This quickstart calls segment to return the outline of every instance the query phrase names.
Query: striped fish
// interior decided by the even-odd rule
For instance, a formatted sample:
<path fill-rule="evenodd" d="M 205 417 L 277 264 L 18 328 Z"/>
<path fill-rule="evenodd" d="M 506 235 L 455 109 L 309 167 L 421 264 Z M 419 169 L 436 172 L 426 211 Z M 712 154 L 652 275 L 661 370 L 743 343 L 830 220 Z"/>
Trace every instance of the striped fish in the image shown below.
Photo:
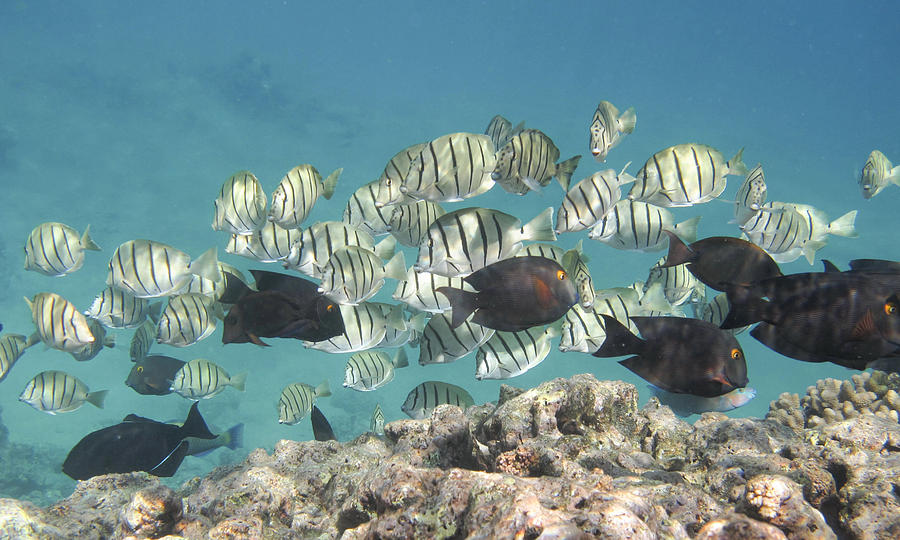
<path fill-rule="evenodd" d="M 450 308 L 450 303 L 445 295 L 436 293 L 435 289 L 446 286 L 470 291 L 474 291 L 473 287 L 467 283 L 462 278 L 456 277 L 451 278 L 425 271 L 419 272 L 415 271 L 414 267 L 410 267 L 404 280 L 400 281 L 392 296 L 396 300 L 404 303 L 411 308 L 431 313 L 440 313 Z"/>
<path fill-rule="evenodd" d="M 439 137 L 427 143 L 413 159 L 400 187 L 401 192 L 415 199 L 423 199 L 435 202 L 456 202 L 484 193 L 493 187 L 494 183 L 491 175 L 496 163 L 494 146 L 489 137 L 485 135 L 468 133 L 454 133 Z"/>
<path fill-rule="evenodd" d="M 587 264 L 588 260 L 583 251 L 582 240 L 579 241 L 575 248 L 565 252 L 562 258 L 561 265 L 574 284 L 578 294 L 579 302 L 583 308 L 588 309 L 592 307 L 595 300 L 593 282 Z"/>
<path fill-rule="evenodd" d="M 89 234 L 90 226 L 86 227 L 83 234 L 79 235 L 76 230 L 62 223 L 48 222 L 39 225 L 30 233 L 25 243 L 25 269 L 35 271 L 48 276 L 63 276 L 79 269 L 83 266 L 85 250 L 98 251 L 102 249 L 94 243 Z"/>
<path fill-rule="evenodd" d="M 597 172 L 573 185 L 566 194 L 558 211 L 555 231 L 558 235 L 563 232 L 575 232 L 587 229 L 595 225 L 621 198 L 621 190 L 620 186 L 634 181 L 633 177 L 624 172 L 624 167 L 622 172 L 617 174 L 615 170 L 610 169 Z"/>
<path fill-rule="evenodd" d="M 791 207 L 776 208 L 772 207 L 763 207 L 756 215 L 740 227 L 747 239 L 762 248 L 772 256 L 773 260 L 779 263 L 791 262 L 804 255 L 809 263 L 813 264 L 816 251 L 825 245 L 825 241 L 815 240 L 810 240 L 810 235 L 808 221 L 801 214 Z"/>
<path fill-rule="evenodd" d="M 291 246 L 300 241 L 301 231 L 293 228 L 286 229 L 274 222 L 269 222 L 258 231 L 248 235 L 242 235 L 232 234 L 230 239 L 225 249 L 227 253 L 235 254 L 262 262 L 277 262 L 287 258 L 291 252 Z"/>
<path fill-rule="evenodd" d="M 355 305 L 374 296 L 382 287 L 386 278 L 402 280 L 406 277 L 404 256 L 402 252 L 398 252 L 386 263 L 371 250 L 349 245 L 336 250 L 321 269 L 321 283 L 318 290 L 337 303 Z"/>
<path fill-rule="evenodd" d="M 230 264 L 219 261 L 217 264 L 221 278 L 215 281 L 194 274 L 191 281 L 186 289 L 186 293 L 200 294 L 214 300 L 218 300 L 225 294 L 227 286 L 227 282 L 224 277 L 226 272 L 231 274 L 244 283 L 247 284 L 247 278 L 237 268 Z"/>
<path fill-rule="evenodd" d="M 551 349 L 551 340 L 560 334 L 559 328 L 555 324 L 546 328 L 534 327 L 518 332 L 506 332 L 498 331 L 484 344 L 479 348 L 476 354 L 476 373 L 475 378 L 479 380 L 490 379 L 508 379 L 522 374 L 541 363 L 547 356 Z"/>
<path fill-rule="evenodd" d="M 67 352 L 79 352 L 91 345 L 95 338 L 85 317 L 74 305 L 55 293 L 39 293 L 31 300 L 24 298 L 32 312 L 32 317 L 37 330 L 38 337 L 49 347 Z"/>
<path fill-rule="evenodd" d="M 578 155 L 557 164 L 560 152 L 550 138 L 541 131 L 533 129 L 525 129 L 511 137 L 496 153 L 496 165 L 491 173 L 491 178 L 508 192 L 519 194 L 524 194 L 531 190 L 537 190 L 547 185 L 554 176 L 566 192 L 567 191 L 571 177 L 581 157 Z"/>
<path fill-rule="evenodd" d="M 398 306 L 374 302 L 362 302 L 358 305 L 340 305 L 341 314 L 344 322 L 344 330 L 342 334 L 322 341 L 314 342 L 304 341 L 304 345 L 308 348 L 334 353 L 351 353 L 373 348 L 385 338 L 388 326 L 401 330 L 406 329 L 406 324 L 403 318 L 402 309 Z"/>
<path fill-rule="evenodd" d="M 331 173 L 324 181 L 316 168 L 308 163 L 293 168 L 284 176 L 272 195 L 272 201 L 268 215 L 268 220 L 285 229 L 293 229 L 298 227 L 308 216 L 319 196 L 330 199 L 333 194 L 336 184 L 343 169 L 339 168 Z"/>
<path fill-rule="evenodd" d="M 309 414 L 316 399 L 320 397 L 326 397 L 331 395 L 330 387 L 326 379 L 318 386 L 314 388 L 310 385 L 303 383 L 296 383 L 286 386 L 282 391 L 279 401 L 279 423 L 291 425 L 295 424 Z"/>
<path fill-rule="evenodd" d="M 400 204 L 394 205 L 390 217 L 388 230 L 397 240 L 402 245 L 413 247 L 420 245 L 427 232 L 428 227 L 438 218 L 446 213 L 442 207 L 434 202 L 422 200 L 409 204 Z"/>
<path fill-rule="evenodd" d="M 455 329 L 451 328 L 451 317 L 449 313 L 436 313 L 428 322 L 423 332 L 419 344 L 419 364 L 423 365 L 452 362 L 469 354 L 489 340 L 496 331 L 474 323 L 467 320 Z"/>
<path fill-rule="evenodd" d="M 23 335 L 15 334 L 7 334 L 0 337 L 0 381 L 5 379 L 12 367 L 25 351 L 29 347 L 40 341 L 37 335 L 33 335 L 29 338 Z"/>
<path fill-rule="evenodd" d="M 261 229 L 267 221 L 266 206 L 267 198 L 258 179 L 248 171 L 240 171 L 225 181 L 218 196 L 214 201 L 215 215 L 212 225 L 213 230 L 237 234 L 250 234 Z"/>
<path fill-rule="evenodd" d="M 696 318 L 704 320 L 718 326 L 723 322 L 730 310 L 730 304 L 725 293 L 719 293 L 711 300 L 707 302 L 702 302 L 695 305 L 695 314 Z M 752 325 L 724 330 L 734 335 L 736 335 L 746 330 Z"/>
<path fill-rule="evenodd" d="M 292 245 L 289 256 L 282 260 L 285 267 L 302 273 L 316 279 L 321 279 L 321 269 L 328 261 L 335 250 L 348 245 L 354 245 L 374 251 L 375 245 L 374 240 L 371 235 L 360 229 L 339 221 L 325 221 L 315 223 L 303 231 L 300 236 L 300 240 Z"/>
<path fill-rule="evenodd" d="M 343 221 L 351 226 L 360 228 L 374 237 L 387 234 L 392 210 L 392 206 L 382 207 L 377 206 L 375 200 L 379 184 L 379 179 L 359 187 L 350 197 L 344 210 Z"/>
<path fill-rule="evenodd" d="M 343 386 L 349 388 L 360 391 L 371 391 L 385 385 L 394 378 L 394 369 L 408 367 L 408 359 L 405 350 L 400 348 L 392 358 L 382 351 L 365 351 L 357 353 L 351 356 L 346 365 Z"/>
<path fill-rule="evenodd" d="M 858 234 L 855 229 L 855 219 L 857 211 L 853 210 L 832 221 L 825 212 L 809 205 L 794 203 L 787 203 L 774 201 L 765 204 L 762 208 L 766 209 L 791 208 L 800 214 L 807 223 L 808 231 L 807 241 L 825 240 L 827 235 L 833 235 L 845 237 L 857 237 Z"/>
<path fill-rule="evenodd" d="M 701 299 L 705 291 L 705 287 L 687 268 L 688 263 L 667 267 L 660 266 L 666 262 L 666 257 L 662 257 L 649 271 L 648 277 L 643 286 L 643 291 L 647 291 L 655 282 L 662 285 L 666 300 L 674 306 L 679 306 L 693 299 Z"/>
<path fill-rule="evenodd" d="M 101 323 L 94 319 L 88 319 L 89 329 L 96 340 L 79 350 L 70 352 L 71 356 L 77 361 L 87 361 L 93 359 L 104 347 L 109 348 L 114 348 L 116 343 L 115 335 L 107 335 L 106 330 Z"/>
<path fill-rule="evenodd" d="M 150 298 L 178 294 L 188 287 L 195 274 L 213 281 L 218 281 L 222 279 L 217 263 L 216 247 L 211 248 L 192 262 L 189 255 L 168 245 L 150 240 L 139 239 L 125 242 L 116 249 L 109 263 L 109 271 L 106 284 L 123 290 L 139 298 Z"/>
<path fill-rule="evenodd" d="M 410 317 L 408 320 L 403 320 L 405 328 L 401 329 L 394 328 L 391 324 L 386 326 L 386 332 L 384 338 L 375 346 L 378 348 L 393 348 L 402 347 L 408 344 L 413 345 L 418 345 L 420 337 L 427 323 L 426 313 L 420 312 Z"/>
<path fill-rule="evenodd" d="M 609 151 L 621 142 L 624 136 L 633 132 L 636 122 L 636 116 L 633 106 L 620 115 L 618 109 L 611 103 L 607 101 L 601 101 L 595 111 L 589 129 L 590 136 L 589 141 L 589 147 L 594 158 L 599 162 L 605 162 Z"/>
<path fill-rule="evenodd" d="M 687 206 L 706 202 L 719 196 L 726 188 L 726 175 L 747 175 L 747 170 L 741 159 L 743 148 L 728 162 L 718 150 L 703 144 L 690 143 L 669 147 L 654 154 L 638 172 L 635 176 L 635 182 L 628 196 L 631 199 L 644 201 L 664 207 Z"/>
<path fill-rule="evenodd" d="M 512 136 L 516 135 L 524 129 L 524 122 L 520 122 L 514 129 L 512 123 L 501 115 L 496 115 L 490 121 L 484 133 L 491 139 L 495 149 L 503 148 Z"/>
<path fill-rule="evenodd" d="M 465 208 L 447 213 L 436 220 L 429 226 L 426 237 L 419 247 L 418 259 L 414 267 L 416 271 L 426 271 L 450 277 L 465 276 L 495 262 L 515 255 L 521 249 L 523 241 L 556 241 L 552 219 L 553 208 L 548 208 L 524 226 L 519 218 L 496 210 L 481 208 Z"/>
<path fill-rule="evenodd" d="M 439 405 L 445 404 L 456 405 L 464 410 L 469 407 L 474 405 L 474 399 L 466 390 L 458 386 L 438 381 L 427 381 L 420 384 L 411 390 L 400 409 L 413 419 L 423 419 L 429 416 L 434 409 Z"/>
<path fill-rule="evenodd" d="M 147 320 L 137 328 L 131 340 L 129 353 L 132 362 L 138 362 L 147 356 L 153 343 L 155 343 L 158 330 L 156 323 L 151 320 Z"/>
<path fill-rule="evenodd" d="M 207 337 L 215 330 L 217 313 L 221 314 L 221 307 L 212 299 L 204 295 L 193 293 L 186 293 L 170 297 L 167 304 L 160 317 L 158 324 L 157 342 L 177 347 L 185 347 L 193 344 Z"/>
<path fill-rule="evenodd" d="M 868 157 L 866 162 L 862 170 L 858 181 L 862 194 L 865 199 L 870 199 L 879 193 L 887 186 L 892 183 L 900 185 L 900 166 L 894 167 L 884 154 L 878 150 L 873 150 Z"/>
<path fill-rule="evenodd" d="M 664 250 L 668 244 L 668 238 L 662 230 L 671 230 L 688 243 L 695 241 L 700 215 L 675 225 L 672 213 L 665 208 L 641 201 L 626 199 L 618 202 L 607 213 L 591 230 L 589 237 L 618 249 L 642 251 L 647 252 Z"/>
<path fill-rule="evenodd" d="M 375 198 L 375 205 L 379 208 L 395 204 L 405 204 L 415 200 L 404 193 L 400 189 L 404 182 L 410 167 L 411 162 L 416 158 L 427 145 L 427 143 L 419 143 L 410 146 L 400 151 L 389 160 L 378 180 L 378 185 Z"/>
<path fill-rule="evenodd" d="M 90 392 L 87 385 L 75 377 L 61 371 L 50 370 L 41 372 L 28 382 L 18 399 L 23 402 L 27 403 L 37 410 L 53 415 L 57 413 L 74 411 L 87 402 L 99 408 L 103 408 L 107 390 Z"/>
<path fill-rule="evenodd" d="M 516 253 L 516 257 L 534 256 L 547 258 L 562 265 L 564 254 L 565 256 L 566 251 L 555 244 L 543 243 L 533 243 L 524 246 Z"/>
<path fill-rule="evenodd" d="M 223 391 L 226 386 L 231 386 L 240 391 L 244 391 L 245 381 L 247 373 L 242 373 L 232 377 L 222 368 L 211 361 L 201 358 L 197 358 L 186 363 L 175 373 L 170 390 L 186 398 L 195 400 L 211 398 Z"/>
<path fill-rule="evenodd" d="M 370 432 L 371 432 L 377 435 L 384 435 L 384 428 L 385 418 L 382 410 L 379 404 L 376 404 L 371 417 L 370 422 Z"/>
<path fill-rule="evenodd" d="M 735 197 L 735 223 L 742 225 L 755 215 L 765 202 L 767 195 L 767 187 L 763 170 L 761 164 L 757 164 L 753 169 L 748 172 L 744 181 L 739 188 Z"/>
<path fill-rule="evenodd" d="M 95 319 L 105 326 L 111 328 L 133 328 L 142 324 L 149 317 L 155 320 L 159 318 L 161 303 L 151 304 L 147 299 L 135 297 L 129 293 L 114 287 L 107 287 L 94 299 L 89 309 L 83 313 L 91 318 Z"/>

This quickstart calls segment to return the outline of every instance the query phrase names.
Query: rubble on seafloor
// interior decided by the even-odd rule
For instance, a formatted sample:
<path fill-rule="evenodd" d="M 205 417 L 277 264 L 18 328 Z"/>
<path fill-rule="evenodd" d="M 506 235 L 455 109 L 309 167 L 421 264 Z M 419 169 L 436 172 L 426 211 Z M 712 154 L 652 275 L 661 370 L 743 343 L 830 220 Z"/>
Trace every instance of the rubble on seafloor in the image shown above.
<path fill-rule="evenodd" d="M 145 473 L 107 475 L 80 482 L 71 496 L 44 509 L 12 499 L 0 499 L 0 534 L 26 538 L 339 538 L 632 538 L 636 539 L 863 538 L 900 538 L 900 448 L 890 441 L 900 440 L 900 423 L 871 413 L 818 428 L 796 430 L 771 419 L 739 419 L 707 412 L 692 427 L 654 399 L 638 410 L 636 387 L 620 381 L 600 381 L 588 374 L 567 379 L 556 379 L 524 392 L 504 385 L 498 403 L 462 409 L 440 405 L 428 419 L 393 421 L 386 426 L 384 439 L 367 433 L 350 442 L 280 441 L 271 454 L 259 448 L 240 464 L 220 468 L 173 491 Z"/>

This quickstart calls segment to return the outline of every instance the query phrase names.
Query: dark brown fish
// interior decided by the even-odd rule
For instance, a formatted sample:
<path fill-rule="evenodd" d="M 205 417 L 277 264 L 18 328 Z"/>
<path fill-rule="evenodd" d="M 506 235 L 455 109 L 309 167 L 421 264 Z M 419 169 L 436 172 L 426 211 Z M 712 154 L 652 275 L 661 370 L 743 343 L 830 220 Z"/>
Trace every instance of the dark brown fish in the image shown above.
<path fill-rule="evenodd" d="M 250 342 L 266 347 L 260 337 L 292 338 L 311 342 L 322 341 L 341 334 L 344 330 L 343 321 L 338 304 L 319 292 L 317 284 L 298 277 L 266 271 L 251 270 L 258 290 L 254 291 L 236 279 L 228 280 L 225 298 L 234 304 L 224 319 L 223 343 L 243 343 Z"/>
<path fill-rule="evenodd" d="M 687 245 L 675 234 L 667 230 L 663 231 L 669 236 L 669 249 L 666 261 L 662 266 L 667 267 L 687 263 L 687 269 L 704 284 L 718 291 L 725 291 L 728 284 L 749 284 L 768 278 L 783 275 L 778 265 L 767 252 L 755 244 L 740 238 L 719 236 L 705 238 Z"/>
<path fill-rule="evenodd" d="M 690 394 L 705 397 L 715 397 L 746 386 L 748 382 L 746 362 L 741 348 L 734 336 L 703 320 L 677 317 L 630 317 L 640 331 L 642 337 L 635 336 L 615 318 L 604 315 L 606 338 L 603 344 L 593 355 L 599 357 L 610 357 L 631 354 L 636 355 L 618 362 L 653 385 L 669 392 Z"/>
<path fill-rule="evenodd" d="M 315 440 L 320 441 L 337 440 L 337 439 L 329 422 L 319 408 L 314 404 L 311 409 L 311 421 Z"/>
<path fill-rule="evenodd" d="M 501 260 L 477 271 L 464 278 L 477 292 L 466 291 L 450 287 L 440 287 L 435 290 L 445 295 L 450 302 L 452 310 L 452 328 L 458 327 L 474 312 L 472 322 L 496 330 L 512 332 L 550 323 L 562 317 L 577 301 L 578 296 L 574 285 L 563 268 L 553 260 L 537 256 L 526 256 Z"/>
<path fill-rule="evenodd" d="M 186 362 L 171 357 L 160 355 L 149 355 L 134 364 L 125 382 L 137 392 L 144 395 L 165 395 L 171 393 L 171 384 L 176 374 Z"/>

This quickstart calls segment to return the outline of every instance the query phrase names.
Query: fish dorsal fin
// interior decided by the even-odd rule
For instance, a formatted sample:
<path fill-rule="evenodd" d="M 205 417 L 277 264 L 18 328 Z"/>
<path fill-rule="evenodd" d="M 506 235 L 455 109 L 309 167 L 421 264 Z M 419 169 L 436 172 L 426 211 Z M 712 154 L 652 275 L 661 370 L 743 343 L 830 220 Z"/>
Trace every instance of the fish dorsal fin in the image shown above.
<path fill-rule="evenodd" d="M 834 263 L 829 260 L 825 259 L 821 259 L 824 267 L 824 272 L 828 273 L 831 272 L 840 272 L 840 270 Z"/>
<path fill-rule="evenodd" d="M 851 338 L 855 340 L 864 340 L 870 338 L 878 333 L 871 310 L 867 310 L 865 314 L 857 323 L 854 327 L 851 333 Z"/>
<path fill-rule="evenodd" d="M 194 402 L 191 407 L 187 417 L 183 425 L 180 429 L 179 437 L 182 439 L 186 437 L 195 437 L 205 439 L 211 439 L 216 437 L 211 432 L 199 412 L 198 406 L 198 402 Z"/>
<path fill-rule="evenodd" d="M 148 418 L 142 417 L 134 414 L 130 414 L 123 418 L 123 422 L 148 423 L 159 424 L 163 423 Z"/>

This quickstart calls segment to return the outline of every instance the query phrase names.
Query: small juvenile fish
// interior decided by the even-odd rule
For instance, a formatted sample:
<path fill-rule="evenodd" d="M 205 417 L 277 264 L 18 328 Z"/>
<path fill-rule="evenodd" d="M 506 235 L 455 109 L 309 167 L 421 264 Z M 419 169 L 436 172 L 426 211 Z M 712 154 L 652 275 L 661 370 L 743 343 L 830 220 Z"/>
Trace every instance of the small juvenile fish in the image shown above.
<path fill-rule="evenodd" d="M 593 227 L 621 198 L 621 186 L 635 181 L 634 177 L 624 172 L 624 167 L 621 174 L 612 169 L 597 172 L 577 183 L 568 190 L 558 211 L 555 231 L 558 235 L 563 232 L 575 232 Z"/>
<path fill-rule="evenodd" d="M 94 299 L 89 309 L 84 314 L 98 321 L 105 326 L 111 328 L 133 328 L 139 326 L 149 317 L 155 320 L 160 316 L 161 303 L 155 303 L 151 305 L 147 299 L 139 298 L 123 290 L 113 287 L 107 287 Z"/>
<path fill-rule="evenodd" d="M 339 168 L 331 173 L 324 181 L 316 168 L 308 163 L 293 168 L 284 176 L 272 195 L 272 201 L 268 214 L 268 220 L 285 229 L 295 229 L 307 218 L 317 199 L 321 196 L 328 200 L 333 195 L 336 184 L 343 169 Z"/>
<path fill-rule="evenodd" d="M 496 165 L 489 176 L 508 192 L 522 195 L 531 190 L 537 191 L 544 187 L 555 177 L 565 191 L 567 191 L 571 178 L 581 157 L 577 155 L 557 164 L 560 154 L 559 150 L 547 135 L 537 129 L 524 129 L 510 138 L 504 146 L 498 149 L 496 156 Z"/>
<path fill-rule="evenodd" d="M 151 320 L 146 320 L 136 329 L 131 341 L 129 354 L 132 362 L 137 362 L 146 357 L 153 343 L 155 343 L 158 331 L 157 323 Z"/>
<path fill-rule="evenodd" d="M 177 347 L 186 347 L 208 337 L 216 329 L 216 318 L 221 312 L 221 307 L 212 299 L 203 295 L 192 293 L 186 293 L 170 297 L 167 304 L 160 317 L 158 324 L 157 342 Z"/>
<path fill-rule="evenodd" d="M 360 187 L 350 197 L 344 210 L 343 221 L 349 225 L 360 228 L 374 237 L 387 234 L 392 210 L 392 206 L 377 207 L 375 200 L 380 180 L 375 180 Z"/>
<path fill-rule="evenodd" d="M 577 295 L 581 306 L 586 309 L 590 309 L 593 305 L 595 299 L 593 283 L 587 264 L 588 260 L 583 251 L 582 239 L 579 241 L 575 248 L 565 252 L 560 263 L 575 285 Z"/>
<path fill-rule="evenodd" d="M 86 384 L 75 377 L 64 372 L 52 370 L 41 372 L 28 382 L 18 399 L 23 402 L 27 403 L 37 410 L 53 415 L 57 413 L 68 412 L 78 409 L 86 402 L 102 409 L 108 390 L 90 392 Z"/>
<path fill-rule="evenodd" d="M 741 159 L 743 148 L 727 162 L 724 157 L 717 149 L 702 144 L 690 143 L 669 147 L 654 154 L 636 174 L 634 184 L 628 196 L 629 199 L 645 201 L 660 206 L 668 207 L 677 206 L 687 206 L 703 203 L 719 196 L 726 189 L 726 175 L 747 175 L 747 170 Z"/>
<path fill-rule="evenodd" d="M 346 365 L 343 386 L 349 388 L 360 391 L 371 391 L 385 385 L 394 378 L 394 369 L 408 367 L 408 359 L 405 350 L 401 348 L 392 358 L 382 351 L 362 351 L 351 356 Z"/>
<path fill-rule="evenodd" d="M 413 419 L 423 419 L 429 416 L 434 408 L 442 404 L 449 404 L 458 406 L 464 410 L 469 407 L 474 405 L 474 399 L 466 390 L 458 386 L 438 381 L 427 381 L 420 384 L 411 390 L 400 409 Z"/>
<path fill-rule="evenodd" d="M 607 101 L 601 101 L 598 105 L 593 116 L 589 129 L 590 134 L 589 145 L 592 154 L 598 162 L 605 162 L 608 152 L 622 141 L 625 135 L 632 133 L 636 123 L 636 116 L 633 106 L 620 115 L 618 109 L 611 103 Z"/>
<path fill-rule="evenodd" d="M 672 213 L 668 209 L 641 201 L 627 199 L 617 202 L 591 230 L 589 237 L 618 249 L 649 252 L 663 250 L 669 238 L 664 233 L 665 229 L 675 231 L 680 237 L 690 242 L 696 240 L 697 226 L 701 216 L 697 216 L 675 225 Z"/>
<path fill-rule="evenodd" d="M 386 263 L 371 250 L 350 245 L 335 250 L 325 265 L 321 267 L 321 284 L 317 290 L 340 304 L 357 304 L 374 296 L 381 288 L 387 278 L 401 280 L 406 278 L 405 263 L 403 253 L 399 251 Z"/>
<path fill-rule="evenodd" d="M 495 330 L 467 321 L 452 329 L 449 314 L 445 313 L 437 313 L 430 319 L 423 330 L 419 345 L 419 364 L 424 365 L 438 363 L 447 363 L 452 362 L 473 352 L 492 337 Z"/>
<path fill-rule="evenodd" d="M 884 154 L 878 150 L 873 150 L 870 154 L 861 172 L 859 180 L 859 184 L 862 194 L 865 199 L 870 199 L 879 193 L 887 186 L 892 183 L 900 185 L 900 166 L 894 167 Z"/>
<path fill-rule="evenodd" d="M 384 428 L 385 418 L 382 410 L 379 404 L 376 404 L 372 416 L 370 420 L 370 431 L 377 435 L 384 435 Z"/>
<path fill-rule="evenodd" d="M 215 215 L 212 225 L 213 230 L 237 234 L 251 234 L 261 229 L 265 224 L 267 219 L 266 208 L 267 198 L 258 179 L 248 171 L 240 171 L 229 178 L 223 185 L 218 196 L 214 201 Z"/>
<path fill-rule="evenodd" d="M 6 377 L 14 364 L 24 353 L 26 349 L 40 341 L 37 335 L 33 335 L 29 338 L 23 335 L 15 334 L 7 334 L 0 337 L 0 382 Z"/>
<path fill-rule="evenodd" d="M 86 227 L 83 234 L 79 235 L 76 230 L 62 223 L 48 222 L 39 225 L 30 233 L 25 243 L 25 269 L 36 271 L 47 276 L 61 276 L 74 272 L 83 266 L 85 250 L 98 251 L 102 249 L 94 243 L 89 234 L 90 225 Z"/>
<path fill-rule="evenodd" d="M 650 385 L 651 393 L 664 405 L 669 406 L 676 415 L 685 417 L 706 412 L 726 412 L 745 405 L 755 397 L 757 393 L 754 388 L 737 388 L 723 395 L 714 397 L 704 397 L 683 393 L 674 393 L 663 390 Z"/>
<path fill-rule="evenodd" d="M 168 356 L 156 355 L 150 355 L 139 359 L 133 366 L 126 379 L 125 384 L 133 389 L 138 393 L 144 395 L 165 395 L 171 393 L 172 382 L 179 371 L 186 363 L 182 361 Z"/>
<path fill-rule="evenodd" d="M 735 199 L 735 221 L 739 226 L 745 223 L 756 214 L 766 201 L 767 193 L 767 186 L 765 180 L 764 173 L 761 164 L 757 164 L 753 169 L 748 172 L 744 181 L 738 189 Z"/>
<path fill-rule="evenodd" d="M 535 327 L 516 332 L 495 332 L 491 338 L 479 348 L 476 354 L 476 373 L 475 378 L 479 380 L 490 379 L 508 379 L 522 374 L 541 363 L 547 356 L 551 349 L 551 340 L 559 335 L 559 328 L 552 325 L 545 328 Z"/>
<path fill-rule="evenodd" d="M 245 381 L 247 373 L 242 373 L 232 377 L 222 368 L 209 360 L 198 358 L 184 364 L 175 375 L 172 380 L 170 390 L 186 398 L 195 400 L 212 398 L 224 390 L 226 386 L 231 386 L 240 391 L 244 391 Z"/>
<path fill-rule="evenodd" d="M 91 332 L 87 319 L 74 305 L 55 293 L 39 293 L 32 299 L 24 298 L 32 313 L 32 318 L 37 330 L 38 337 L 49 347 L 67 352 L 80 352 L 89 347 L 95 341 L 95 337 Z"/>
<path fill-rule="evenodd" d="M 410 162 L 408 170 L 399 189 L 404 194 L 415 199 L 423 199 L 435 202 L 456 202 L 484 193 L 493 187 L 494 181 L 491 176 L 496 162 L 494 145 L 488 136 L 479 134 L 465 133 L 451 133 L 428 142 Z"/>
<path fill-rule="evenodd" d="M 326 397 L 331 395 L 330 387 L 326 379 L 320 385 L 315 388 L 305 383 L 294 383 L 287 386 L 283 389 L 279 401 L 279 423 L 291 425 L 295 424 L 311 412 L 312 407 L 316 399 L 320 397 Z"/>
<path fill-rule="evenodd" d="M 106 284 L 123 290 L 139 298 L 149 298 L 173 295 L 184 291 L 189 285 L 195 274 L 215 282 L 223 279 L 217 265 L 216 247 L 211 248 L 192 262 L 189 255 L 168 245 L 150 240 L 137 239 L 125 242 L 116 249 L 109 263 L 109 271 Z"/>

